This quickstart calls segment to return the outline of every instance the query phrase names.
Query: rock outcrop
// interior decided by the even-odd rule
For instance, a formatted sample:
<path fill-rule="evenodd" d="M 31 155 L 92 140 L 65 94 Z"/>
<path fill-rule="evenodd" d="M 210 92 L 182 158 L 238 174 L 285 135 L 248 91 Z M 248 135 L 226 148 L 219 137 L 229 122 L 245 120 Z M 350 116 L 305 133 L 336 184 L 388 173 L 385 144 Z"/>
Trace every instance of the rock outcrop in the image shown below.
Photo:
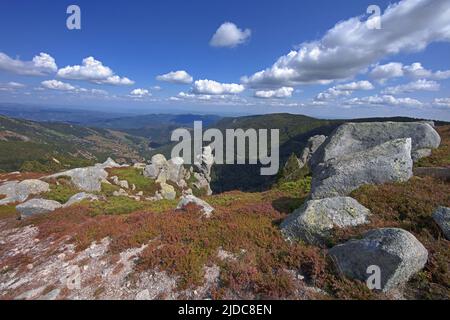
<path fill-rule="evenodd" d="M 178 204 L 177 208 L 178 210 L 182 209 L 189 204 L 193 203 L 194 204 L 200 207 L 203 213 L 206 217 L 210 217 L 214 210 L 215 209 L 206 202 L 198 198 L 193 195 L 186 195 L 184 196 L 183 196 Z"/>
<path fill-rule="evenodd" d="M 59 202 L 51 200 L 39 199 L 32 199 L 16 206 L 16 210 L 20 213 L 22 218 L 24 218 L 35 215 L 40 214 L 48 213 L 62 207 L 62 206 Z"/>
<path fill-rule="evenodd" d="M 401 182 L 409 180 L 412 176 L 413 162 L 411 158 L 411 138 L 393 140 L 363 151 L 355 152 L 339 156 L 317 166 L 314 171 L 312 182 L 311 198 L 316 199 L 338 196 L 346 196 L 359 187 L 366 184 L 380 184 L 388 182 Z"/>
<path fill-rule="evenodd" d="M 0 200 L 0 205 L 5 205 L 10 203 L 21 202 L 25 201 L 30 195 L 35 195 L 50 191 L 50 187 L 49 184 L 43 181 L 34 179 L 30 179 L 19 182 L 17 181 L 12 181 L 4 183 L 0 187 L 0 195 L 4 195 L 6 197 Z"/>
<path fill-rule="evenodd" d="M 372 122 L 370 123 L 348 123 L 340 126 L 331 134 L 312 157 L 310 164 L 313 170 L 321 163 L 324 163 L 330 160 L 336 160 L 354 153 L 369 149 L 392 140 L 410 138 L 412 141 L 411 156 L 415 161 L 427 155 L 431 149 L 439 147 L 441 140 L 440 136 L 432 126 L 426 122 Z"/>
<path fill-rule="evenodd" d="M 410 278 L 424 267 L 428 258 L 428 253 L 424 246 L 410 233 L 402 229 L 388 228 L 383 228 L 370 231 L 360 240 L 352 240 L 340 245 L 333 247 L 329 252 L 336 264 L 338 270 L 350 278 L 366 282 L 371 274 L 368 272 L 368 268 L 372 266 L 379 267 L 381 279 L 381 289 L 386 292 L 391 290 L 407 282 Z"/>
<path fill-rule="evenodd" d="M 359 203 L 354 199 L 349 197 L 334 197 L 318 200 L 310 200 L 285 219 L 281 225 L 281 229 L 284 236 L 289 239 L 300 239 L 311 244 L 323 244 L 326 240 L 334 228 L 343 228 L 355 226 L 367 223 L 370 211 Z"/>
<path fill-rule="evenodd" d="M 441 229 L 446 239 L 450 240 L 450 208 L 444 207 L 439 207 L 433 214 L 433 218 L 436 223 Z"/>
<path fill-rule="evenodd" d="M 314 154 L 325 141 L 327 137 L 323 135 L 317 135 L 310 138 L 309 139 L 307 145 L 303 151 L 299 160 L 300 162 L 300 166 L 303 167 L 308 164 Z"/>
<path fill-rule="evenodd" d="M 99 200 L 99 197 L 93 194 L 85 193 L 86 192 L 83 192 L 76 194 L 71 197 L 70 198 L 64 205 L 64 207 L 68 207 L 85 200 L 94 201 Z"/>
<path fill-rule="evenodd" d="M 193 174 L 196 180 L 193 184 L 194 187 L 200 190 L 205 190 L 206 195 L 211 195 L 212 191 L 210 187 L 211 177 L 211 170 L 214 163 L 214 157 L 212 153 L 212 148 L 209 146 L 203 148 L 202 154 L 198 156 L 194 165 L 194 170 Z"/>
<path fill-rule="evenodd" d="M 96 164 L 95 166 L 80 168 L 73 169 L 59 173 L 46 177 L 48 179 L 56 178 L 61 177 L 70 177 L 73 185 L 78 189 L 82 191 L 89 192 L 97 192 L 101 191 L 101 184 L 108 176 L 108 172 L 104 169 L 111 168 L 123 167 L 112 160 L 113 159 L 107 158 L 109 159 L 102 164 Z"/>

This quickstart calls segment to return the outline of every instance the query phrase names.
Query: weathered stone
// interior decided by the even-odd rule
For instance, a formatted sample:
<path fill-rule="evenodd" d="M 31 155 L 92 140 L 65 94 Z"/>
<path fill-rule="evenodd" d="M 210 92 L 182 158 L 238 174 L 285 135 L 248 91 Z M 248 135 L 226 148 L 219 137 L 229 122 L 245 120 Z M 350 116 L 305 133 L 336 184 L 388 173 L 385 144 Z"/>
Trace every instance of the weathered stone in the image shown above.
<path fill-rule="evenodd" d="M 93 194 L 85 193 L 86 192 L 82 192 L 72 196 L 64 205 L 64 207 L 68 207 L 85 200 L 94 201 L 99 200 L 99 197 Z"/>
<path fill-rule="evenodd" d="M 172 181 L 178 184 L 183 178 L 184 176 L 184 165 L 183 167 L 184 162 L 183 158 L 179 157 L 177 157 L 170 159 L 167 163 L 167 168 L 168 180 Z"/>
<path fill-rule="evenodd" d="M 408 281 L 411 277 L 425 266 L 428 258 L 428 253 L 424 246 L 410 233 L 402 229 L 388 228 L 369 231 L 361 240 L 352 240 L 340 245 L 334 247 L 328 252 L 334 260 L 339 271 L 351 278 L 366 282 L 371 274 L 367 273 L 368 268 L 372 266 L 376 266 L 380 268 L 381 283 L 381 289 L 386 292 L 391 290 Z"/>
<path fill-rule="evenodd" d="M 439 207 L 433 214 L 433 218 L 434 220 L 438 225 L 441 229 L 446 239 L 450 240 L 450 208 L 446 207 Z"/>
<path fill-rule="evenodd" d="M 181 199 L 177 206 L 177 209 L 182 209 L 189 204 L 192 203 L 200 207 L 201 207 L 203 213 L 206 217 L 210 217 L 212 213 L 215 209 L 206 202 L 192 195 L 184 195 Z"/>
<path fill-rule="evenodd" d="M 42 214 L 51 212 L 63 206 L 60 203 L 52 200 L 38 199 L 32 199 L 16 206 L 16 210 L 20 213 L 22 218 L 38 214 Z"/>
<path fill-rule="evenodd" d="M 338 159 L 334 159 L 318 166 L 313 174 L 311 196 L 313 199 L 317 199 L 338 196 L 346 196 L 359 187 L 366 184 L 380 184 L 388 182 L 403 182 L 409 180 L 413 174 L 412 170 L 413 164 L 411 157 L 411 138 L 399 139 L 387 142 L 365 151 L 357 152 L 347 155 L 346 157 L 342 156 Z"/>
<path fill-rule="evenodd" d="M 355 199 L 348 197 L 335 197 L 318 200 L 310 200 L 286 218 L 281 225 L 281 229 L 284 236 L 289 239 L 300 239 L 308 243 L 315 244 L 321 244 L 325 242 L 334 228 L 343 228 L 361 225 L 367 223 L 370 211 L 355 200 Z"/>
<path fill-rule="evenodd" d="M 173 186 L 170 185 L 165 183 L 162 183 L 160 192 L 162 197 L 165 199 L 170 200 L 174 200 L 176 197 L 176 192 Z"/>
<path fill-rule="evenodd" d="M 122 189 L 117 190 L 119 191 L 114 191 L 113 194 L 113 196 L 118 196 L 116 197 L 124 196 L 128 196 L 128 194 L 125 190 L 121 188 Z"/>
<path fill-rule="evenodd" d="M 153 156 L 151 160 L 151 164 L 146 166 L 144 170 L 144 176 L 154 179 L 155 179 L 159 176 L 160 172 L 162 169 L 167 167 L 167 161 L 165 157 L 161 154 L 157 154 Z"/>
<path fill-rule="evenodd" d="M 97 192 L 101 191 L 101 184 L 108 176 L 108 172 L 101 166 L 94 166 L 92 167 L 78 168 L 70 170 L 49 176 L 46 178 L 57 178 L 62 176 L 66 176 L 70 177 L 73 185 L 77 188 L 82 191 L 91 192 Z"/>
<path fill-rule="evenodd" d="M 49 184 L 43 181 L 34 179 L 30 179 L 19 182 L 17 181 L 12 181 L 4 183 L 0 187 L 0 195 L 6 196 L 5 198 L 0 200 L 0 205 L 3 205 L 16 202 L 22 202 L 26 200 L 30 195 L 34 195 L 50 191 Z"/>
<path fill-rule="evenodd" d="M 311 169 L 322 163 L 332 160 L 337 160 L 350 154 L 366 150 L 389 141 L 399 139 L 411 138 L 412 142 L 411 155 L 414 161 L 427 154 L 422 149 L 433 149 L 439 147 L 441 140 L 440 136 L 430 124 L 425 122 L 372 122 L 370 123 L 347 123 L 340 126 L 330 135 L 313 156 L 310 162 Z"/>
<path fill-rule="evenodd" d="M 324 142 L 326 140 L 326 136 L 322 135 L 317 135 L 310 138 L 309 139 L 307 145 L 303 151 L 301 156 L 299 160 L 301 164 L 301 167 L 303 167 L 308 163 L 312 156 L 317 150 Z"/>
<path fill-rule="evenodd" d="M 129 184 L 127 180 L 121 180 L 118 185 L 122 188 L 127 189 L 129 189 Z"/>

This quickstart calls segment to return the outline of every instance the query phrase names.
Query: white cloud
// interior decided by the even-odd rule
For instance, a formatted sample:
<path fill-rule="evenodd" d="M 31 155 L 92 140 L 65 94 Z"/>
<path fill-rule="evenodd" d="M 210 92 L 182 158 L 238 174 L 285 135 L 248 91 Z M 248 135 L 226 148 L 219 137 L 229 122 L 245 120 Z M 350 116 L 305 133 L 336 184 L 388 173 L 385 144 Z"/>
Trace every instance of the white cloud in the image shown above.
<path fill-rule="evenodd" d="M 361 21 L 360 17 L 355 17 L 339 23 L 327 32 L 323 38 L 319 40 L 302 44 L 299 49 L 279 58 L 271 67 L 256 73 L 249 77 L 243 77 L 241 81 L 254 87 L 269 86 L 291 85 L 306 83 L 321 83 L 328 81 L 353 77 L 374 63 L 385 57 L 403 52 L 419 51 L 425 49 L 430 43 L 438 41 L 450 41 L 450 0 L 404 0 L 396 4 L 390 5 L 381 17 L 382 25 L 382 30 L 372 30 L 367 28 L 366 21 Z"/>
<path fill-rule="evenodd" d="M 254 96 L 258 98 L 270 99 L 273 98 L 287 98 L 291 97 L 294 91 L 295 90 L 291 87 L 283 87 L 276 90 L 269 90 L 263 91 L 265 90 L 257 91 L 255 92 Z"/>
<path fill-rule="evenodd" d="M 228 94 L 238 94 L 244 91 L 245 89 L 244 85 L 231 83 L 230 84 L 226 83 L 221 83 L 211 80 L 206 79 L 204 80 L 198 80 L 194 82 L 193 89 L 193 93 L 196 94 L 217 95 Z"/>
<path fill-rule="evenodd" d="M 450 108 L 450 98 L 436 98 L 435 100 L 434 98 L 433 104 L 434 106 L 441 107 Z"/>
<path fill-rule="evenodd" d="M 169 98 L 169 101 L 176 101 L 174 102 L 183 101 L 193 101 L 201 103 L 205 103 L 219 105 L 244 105 L 248 104 L 246 99 L 236 95 L 224 94 L 217 95 L 215 94 L 196 94 L 192 93 L 180 92 L 177 96 Z"/>
<path fill-rule="evenodd" d="M 229 22 L 225 22 L 219 27 L 215 33 L 210 41 L 210 45 L 214 47 L 235 47 L 240 44 L 244 43 L 250 38 L 251 34 L 251 30 L 247 29 L 243 30 L 238 28 L 234 23 Z"/>
<path fill-rule="evenodd" d="M 9 82 L 7 83 L 0 83 L 0 91 L 15 91 L 16 89 L 20 89 L 26 87 L 24 84 L 15 82 Z"/>
<path fill-rule="evenodd" d="M 70 84 L 66 83 L 56 80 L 45 80 L 47 81 L 42 81 L 41 84 L 43 87 L 51 90 L 66 91 L 71 91 L 76 90 L 76 87 L 75 87 Z"/>
<path fill-rule="evenodd" d="M 102 62 L 97 60 L 93 57 L 88 57 L 82 60 L 82 65 L 67 66 L 64 68 L 58 70 L 57 76 L 64 79 L 79 80 L 89 81 L 95 83 L 99 84 L 122 85 L 131 85 L 135 82 L 125 77 L 120 77 L 114 74 L 110 67 L 104 66 Z"/>
<path fill-rule="evenodd" d="M 423 103 L 415 99 L 409 98 L 397 98 L 391 95 L 384 95 L 380 96 L 376 95 L 372 96 L 360 98 L 355 98 L 345 101 L 344 104 L 350 106 L 354 105 L 361 106 L 398 106 L 415 107 L 419 107 L 423 106 Z"/>
<path fill-rule="evenodd" d="M 397 86 L 389 87 L 382 91 L 383 94 L 394 95 L 419 91 L 439 91 L 440 87 L 440 84 L 434 81 L 424 80 L 426 79 L 422 79 L 406 84 Z"/>
<path fill-rule="evenodd" d="M 347 96 L 351 95 L 355 91 L 364 91 L 375 89 L 371 82 L 365 80 L 363 81 L 354 82 L 338 85 L 330 88 L 323 92 L 319 93 L 315 99 L 317 101 L 324 101 L 331 100 L 340 96 Z"/>
<path fill-rule="evenodd" d="M 19 59 L 13 59 L 4 53 L 0 51 L 0 70 L 3 70 L 21 75 L 41 76 L 53 73 L 57 71 L 57 66 L 53 57 L 46 53 L 41 53 L 33 58 L 32 61 L 23 61 Z"/>
<path fill-rule="evenodd" d="M 151 92 L 150 94 L 149 90 L 145 89 L 137 88 L 139 89 L 135 89 L 130 92 L 130 95 L 134 97 L 138 97 L 141 98 L 151 96 Z"/>
<path fill-rule="evenodd" d="M 383 65 L 378 65 L 372 69 L 370 73 L 370 77 L 382 83 L 389 79 L 399 77 L 403 77 L 404 73 L 403 68 L 403 64 L 401 63 L 393 62 Z"/>
<path fill-rule="evenodd" d="M 442 80 L 450 78 L 450 70 L 433 72 L 424 68 L 421 63 L 417 62 L 410 65 L 404 65 L 398 62 L 393 62 L 383 65 L 378 65 L 372 69 L 370 73 L 370 77 L 382 83 L 389 79 L 393 78 L 406 76 L 412 78 L 428 79 L 437 80 Z"/>
<path fill-rule="evenodd" d="M 181 71 L 173 71 L 166 74 L 157 76 L 156 80 L 167 82 L 179 84 L 189 84 L 193 82 L 193 77 L 183 70 L 179 70 Z"/>

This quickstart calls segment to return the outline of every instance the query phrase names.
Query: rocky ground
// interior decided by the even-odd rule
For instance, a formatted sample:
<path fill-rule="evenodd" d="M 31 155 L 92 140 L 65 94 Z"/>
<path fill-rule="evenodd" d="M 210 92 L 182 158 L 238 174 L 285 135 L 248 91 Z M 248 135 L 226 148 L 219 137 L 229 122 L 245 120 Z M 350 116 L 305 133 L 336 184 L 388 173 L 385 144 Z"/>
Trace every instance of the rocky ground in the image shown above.
<path fill-rule="evenodd" d="M 293 162 L 298 173 L 287 173 L 294 179 L 283 179 L 270 190 L 258 193 L 229 192 L 212 196 L 209 185 L 213 160 L 210 148 L 205 148 L 199 165 L 192 167 L 184 166 L 180 158 L 166 160 L 162 155 L 154 156 L 149 164 L 119 165 L 111 160 L 91 167 L 75 169 L 51 175 L 18 172 L 0 175 L 0 299 L 352 299 L 450 299 L 450 252 L 449 231 L 450 183 L 445 177 L 426 174 L 431 169 L 445 171 L 450 168 L 450 127 L 433 128 L 433 123 L 407 123 L 344 124 L 328 137 L 312 137 L 306 149 L 299 152 L 300 158 Z M 366 284 L 368 266 L 378 265 L 382 271 L 379 290 L 370 290 Z M 413 174 L 422 167 L 420 177 Z"/>

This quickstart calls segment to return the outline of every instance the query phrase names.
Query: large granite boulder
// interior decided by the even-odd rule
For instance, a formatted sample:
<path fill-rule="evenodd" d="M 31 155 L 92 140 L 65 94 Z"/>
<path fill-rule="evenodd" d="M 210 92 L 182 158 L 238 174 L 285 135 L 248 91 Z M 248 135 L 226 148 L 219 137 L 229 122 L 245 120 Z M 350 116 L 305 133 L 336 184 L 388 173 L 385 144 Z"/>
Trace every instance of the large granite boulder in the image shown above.
<path fill-rule="evenodd" d="M 103 163 L 94 165 L 90 167 L 78 168 L 73 169 L 52 175 L 45 177 L 45 179 L 49 179 L 63 177 L 70 177 L 73 185 L 78 189 L 82 191 L 89 192 L 97 192 L 101 191 L 101 186 L 102 182 L 106 182 L 106 178 L 108 177 L 108 172 L 104 169 L 123 167 L 123 166 L 118 164 L 110 158 Z"/>
<path fill-rule="evenodd" d="M 160 193 L 163 198 L 169 200 L 174 200 L 176 197 L 176 191 L 174 187 L 173 186 L 166 183 L 161 183 L 161 188 Z"/>
<path fill-rule="evenodd" d="M 369 123 L 347 123 L 340 126 L 330 135 L 313 156 L 309 164 L 313 169 L 321 163 L 346 157 L 350 154 L 366 150 L 389 141 L 404 138 L 411 138 L 412 142 L 411 155 L 414 161 L 428 154 L 430 150 L 439 147 L 441 140 L 440 136 L 432 126 L 426 122 L 373 122 Z"/>
<path fill-rule="evenodd" d="M 364 151 L 356 152 L 330 160 L 317 166 L 313 175 L 311 191 L 311 198 L 316 199 L 338 196 L 346 196 L 359 187 L 368 184 L 380 184 L 388 182 L 403 182 L 409 180 L 413 174 L 413 162 L 411 158 L 411 138 L 392 140 Z"/>
<path fill-rule="evenodd" d="M 184 162 L 183 158 L 179 157 L 175 157 L 167 161 L 167 172 L 168 180 L 169 180 L 178 184 L 182 181 L 185 175 L 185 171 L 184 166 L 183 167 Z"/>
<path fill-rule="evenodd" d="M 444 207 L 439 207 L 433 214 L 433 218 L 436 223 L 441 229 L 446 239 L 450 240 L 450 208 Z"/>
<path fill-rule="evenodd" d="M 334 228 L 343 228 L 355 226 L 368 223 L 368 218 L 370 214 L 370 210 L 358 203 L 355 199 L 348 197 L 335 197 L 316 200 L 311 200 L 307 202 L 301 207 L 295 211 L 284 220 L 281 225 L 281 229 L 284 236 L 289 239 L 300 239 L 311 244 L 323 244 L 327 239 Z"/>
<path fill-rule="evenodd" d="M 206 217 L 210 217 L 212 213 L 215 209 L 206 202 L 198 198 L 193 195 L 184 195 L 181 199 L 177 206 L 178 210 L 182 209 L 188 205 L 188 204 L 192 203 L 200 207 L 203 213 Z"/>
<path fill-rule="evenodd" d="M 16 210 L 20 213 L 22 218 L 28 217 L 30 216 L 52 212 L 57 209 L 63 207 L 60 203 L 52 200 L 38 199 L 32 199 L 16 206 Z"/>
<path fill-rule="evenodd" d="M 68 207 L 83 201 L 85 200 L 94 201 L 99 200 L 99 197 L 93 194 L 82 192 L 77 194 L 76 194 L 71 197 L 70 198 L 64 205 L 64 207 Z"/>
<path fill-rule="evenodd" d="M 157 154 L 153 156 L 151 160 L 151 164 L 146 166 L 144 170 L 144 176 L 154 179 L 157 179 L 162 169 L 166 168 L 167 166 L 167 161 L 163 154 Z"/>
<path fill-rule="evenodd" d="M 0 187 L 0 194 L 6 197 L 0 200 L 0 205 L 5 205 L 10 203 L 21 202 L 25 201 L 30 195 L 34 195 L 50 191 L 49 184 L 43 181 L 34 179 L 30 179 L 19 182 L 17 181 L 12 181 L 4 183 Z"/>
<path fill-rule="evenodd" d="M 428 258 L 428 253 L 424 246 L 410 233 L 402 229 L 390 228 L 383 228 L 370 231 L 360 240 L 351 240 L 343 244 L 338 245 L 329 250 L 329 253 L 336 263 L 337 269 L 348 277 L 366 282 L 371 274 L 368 273 L 368 268 L 372 266 L 376 266 L 380 268 L 381 278 L 381 289 L 386 292 L 391 290 L 407 282 L 410 278 L 424 267 Z"/>
<path fill-rule="evenodd" d="M 323 135 L 317 135 L 308 139 L 308 141 L 307 145 L 304 149 L 300 157 L 301 167 L 303 167 L 307 164 L 308 164 L 311 159 L 313 155 L 325 141 L 327 137 Z"/>

